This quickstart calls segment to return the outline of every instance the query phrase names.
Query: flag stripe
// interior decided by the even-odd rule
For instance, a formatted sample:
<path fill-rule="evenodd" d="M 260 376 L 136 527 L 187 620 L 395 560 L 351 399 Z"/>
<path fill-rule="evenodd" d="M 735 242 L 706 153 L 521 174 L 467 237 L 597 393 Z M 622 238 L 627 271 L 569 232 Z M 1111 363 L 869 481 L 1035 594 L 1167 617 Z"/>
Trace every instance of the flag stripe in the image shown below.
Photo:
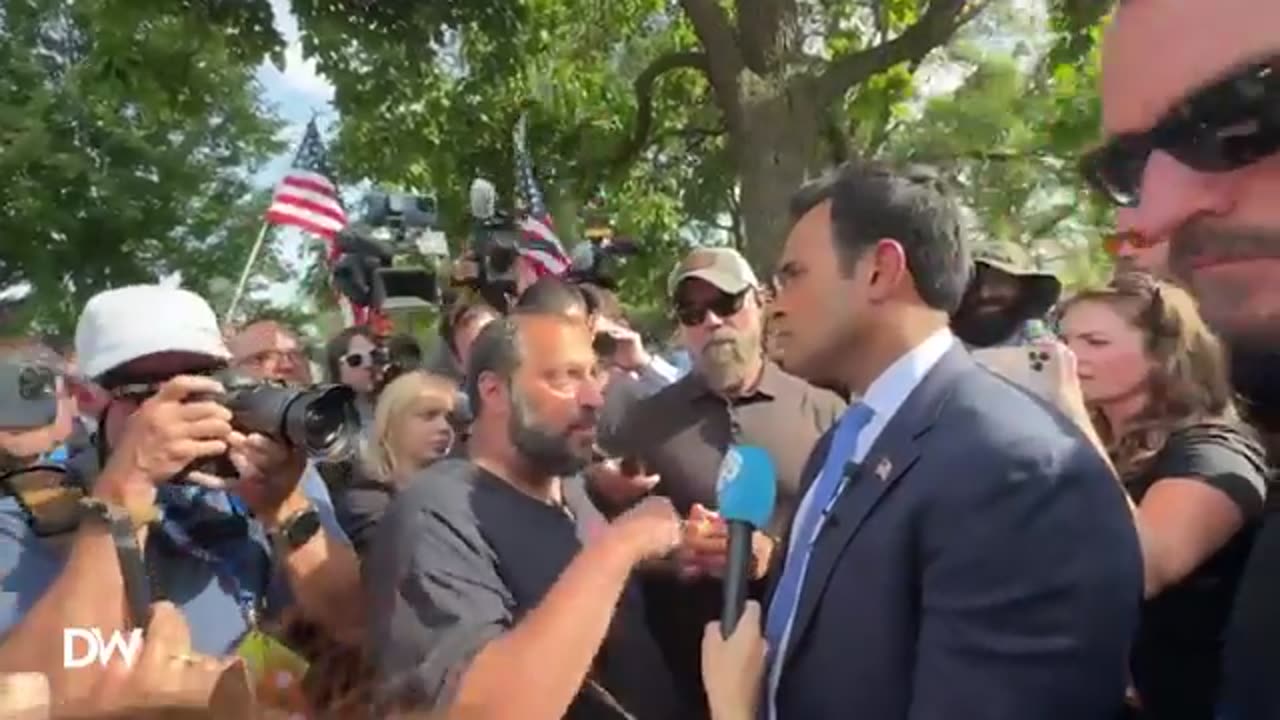
<path fill-rule="evenodd" d="M 326 216 L 341 224 L 345 225 L 346 217 L 340 206 L 335 199 L 311 193 L 304 194 L 289 192 L 281 192 L 276 195 L 272 206 L 292 206 L 302 208 L 317 214 Z"/>
<path fill-rule="evenodd" d="M 295 169 L 284 178 L 281 184 L 288 186 L 323 194 L 332 197 L 336 197 L 336 188 L 329 180 L 318 174 Z"/>
<path fill-rule="evenodd" d="M 523 247 L 518 252 L 523 256 L 527 258 L 546 273 L 553 274 L 562 274 L 568 269 L 567 265 L 558 257 L 551 253 L 532 247 Z"/>
<path fill-rule="evenodd" d="M 314 214 L 304 209 L 291 206 L 278 206 L 268 211 L 267 218 L 269 222 L 282 225 L 293 225 L 327 238 L 335 236 L 345 225 L 327 216 Z"/>

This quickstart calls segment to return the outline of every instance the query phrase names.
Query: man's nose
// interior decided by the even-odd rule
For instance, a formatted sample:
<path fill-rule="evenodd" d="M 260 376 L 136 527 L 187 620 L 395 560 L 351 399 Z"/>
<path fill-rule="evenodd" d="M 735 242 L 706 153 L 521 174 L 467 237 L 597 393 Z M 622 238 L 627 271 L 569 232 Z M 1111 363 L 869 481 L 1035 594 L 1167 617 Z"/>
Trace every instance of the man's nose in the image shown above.
<path fill-rule="evenodd" d="M 1190 219 L 1203 214 L 1222 215 L 1230 211 L 1231 203 L 1229 190 L 1230 178 L 1223 174 L 1198 172 L 1184 165 L 1166 152 L 1157 151 L 1152 153 L 1143 174 L 1139 205 L 1133 208 L 1122 208 L 1117 214 L 1117 227 L 1123 233 L 1132 233 L 1154 240 L 1162 240 L 1168 238 Z"/>
<path fill-rule="evenodd" d="M 604 402 L 604 389 L 608 381 L 608 375 L 603 375 L 598 379 L 591 379 L 581 384 L 578 394 L 578 401 L 581 407 L 597 410 L 602 409 Z"/>
<path fill-rule="evenodd" d="M 703 322 L 703 326 L 712 330 L 717 329 L 725 324 L 725 319 L 721 317 L 714 311 L 710 309 L 706 309 L 706 316 Z"/>

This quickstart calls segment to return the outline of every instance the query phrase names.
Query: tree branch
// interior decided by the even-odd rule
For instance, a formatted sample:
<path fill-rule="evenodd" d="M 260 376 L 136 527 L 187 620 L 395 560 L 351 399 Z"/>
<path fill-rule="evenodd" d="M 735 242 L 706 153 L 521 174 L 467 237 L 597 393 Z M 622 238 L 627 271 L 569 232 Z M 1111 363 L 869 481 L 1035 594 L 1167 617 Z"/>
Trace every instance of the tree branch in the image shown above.
<path fill-rule="evenodd" d="M 850 88 L 877 74 L 903 62 L 918 62 L 934 49 L 946 43 L 957 30 L 981 11 L 992 0 L 931 0 L 928 8 L 920 19 L 893 39 L 862 50 L 845 54 L 833 59 L 815 81 L 818 102 L 823 105 L 833 102 Z"/>
<path fill-rule="evenodd" d="M 827 112 L 824 128 L 831 153 L 830 157 L 833 165 L 840 165 L 850 158 L 850 145 L 841 125 L 839 117 L 840 113 L 833 109 Z"/>
<path fill-rule="evenodd" d="M 782 36 L 784 22 L 794 22 L 797 11 L 795 0 L 736 0 L 738 32 L 742 54 L 746 66 L 758 74 L 763 75 L 769 73 L 774 67 L 779 55 L 793 49 L 786 46 L 789 39 Z"/>
<path fill-rule="evenodd" d="M 680 0 L 681 5 L 691 22 L 707 57 L 708 75 L 719 105 L 732 129 L 740 125 L 740 99 L 737 82 L 739 74 L 745 66 L 738 38 L 725 11 L 716 0 Z"/>
<path fill-rule="evenodd" d="M 630 163 L 644 148 L 648 142 L 653 123 L 653 95 L 656 82 L 663 75 L 671 71 L 684 68 L 701 70 L 705 73 L 709 71 L 707 55 L 700 52 L 683 51 L 668 53 L 657 58 L 638 75 L 634 83 L 634 89 L 637 100 L 637 114 L 630 138 L 618 152 L 612 163 L 615 167 L 621 167 Z"/>

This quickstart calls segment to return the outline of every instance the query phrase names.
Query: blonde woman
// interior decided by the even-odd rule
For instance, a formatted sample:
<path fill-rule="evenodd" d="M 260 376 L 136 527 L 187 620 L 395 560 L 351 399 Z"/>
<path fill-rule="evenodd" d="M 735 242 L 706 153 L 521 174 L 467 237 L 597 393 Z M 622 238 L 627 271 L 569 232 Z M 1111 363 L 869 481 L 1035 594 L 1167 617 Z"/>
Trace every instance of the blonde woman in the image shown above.
<path fill-rule="evenodd" d="M 363 551 L 392 496 L 421 470 L 451 450 L 455 438 L 449 415 L 455 411 L 457 389 L 452 380 L 423 371 L 410 371 L 395 379 L 383 389 L 376 404 L 372 432 L 352 482 L 335 497 L 339 520 L 359 553 Z"/>

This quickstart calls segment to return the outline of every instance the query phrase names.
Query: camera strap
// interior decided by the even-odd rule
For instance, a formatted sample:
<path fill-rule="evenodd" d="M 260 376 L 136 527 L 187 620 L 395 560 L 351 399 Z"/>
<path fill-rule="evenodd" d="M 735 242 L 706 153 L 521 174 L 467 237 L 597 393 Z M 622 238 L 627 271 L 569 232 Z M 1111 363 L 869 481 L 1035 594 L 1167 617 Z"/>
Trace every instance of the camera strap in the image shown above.
<path fill-rule="evenodd" d="M 210 550 L 195 539 L 182 520 L 183 515 L 201 505 L 212 505 L 209 493 L 220 492 L 205 488 L 182 488 L 184 497 L 180 499 L 169 497 L 165 499 L 176 501 L 160 503 L 161 517 L 156 525 L 177 549 L 206 563 L 220 584 L 235 600 L 250 630 L 257 627 L 260 611 L 264 609 L 267 586 L 270 582 L 271 564 L 270 559 L 264 564 L 267 568 L 260 592 L 245 587 L 240 580 L 236 565 L 231 559 Z M 227 494 L 230 514 L 246 523 L 246 529 L 250 521 L 247 515 L 231 502 L 231 495 Z M 167 490 L 176 490 L 179 488 L 163 488 Z"/>

